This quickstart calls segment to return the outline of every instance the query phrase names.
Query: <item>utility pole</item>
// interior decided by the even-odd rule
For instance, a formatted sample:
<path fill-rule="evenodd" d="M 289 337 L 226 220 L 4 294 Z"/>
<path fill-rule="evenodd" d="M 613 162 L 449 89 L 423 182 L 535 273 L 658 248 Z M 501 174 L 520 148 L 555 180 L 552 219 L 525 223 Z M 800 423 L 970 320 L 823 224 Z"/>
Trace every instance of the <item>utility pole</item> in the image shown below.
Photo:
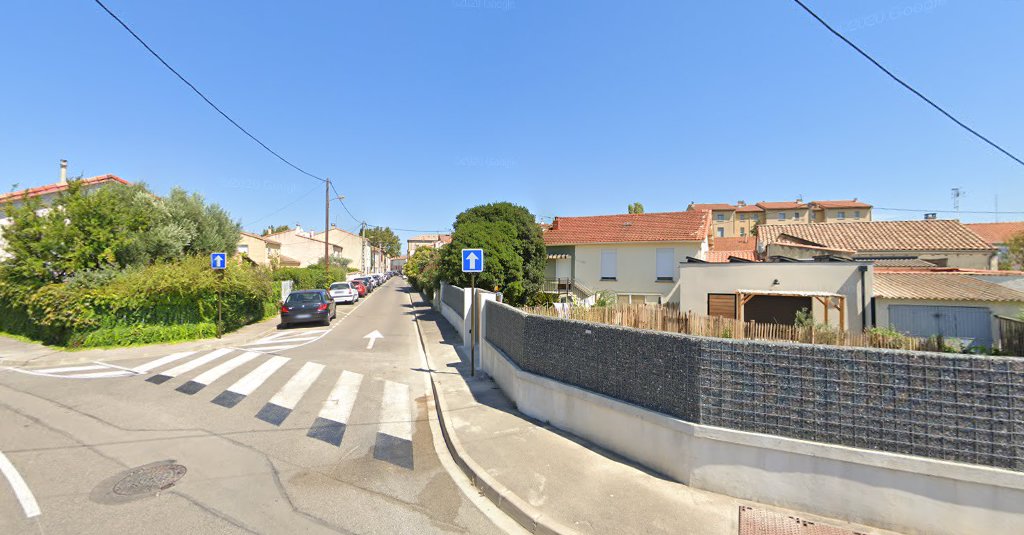
<path fill-rule="evenodd" d="M 324 250 L 325 272 L 330 273 L 330 264 L 329 251 L 330 245 L 329 241 L 330 221 L 330 182 L 329 178 L 325 178 L 325 221 Z"/>

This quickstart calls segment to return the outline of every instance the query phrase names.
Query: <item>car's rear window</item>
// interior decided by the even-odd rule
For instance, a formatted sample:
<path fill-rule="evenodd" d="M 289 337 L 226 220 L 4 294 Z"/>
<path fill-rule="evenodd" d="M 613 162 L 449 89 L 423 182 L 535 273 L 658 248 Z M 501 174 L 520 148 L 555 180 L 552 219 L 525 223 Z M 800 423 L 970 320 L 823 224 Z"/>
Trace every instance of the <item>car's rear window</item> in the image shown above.
<path fill-rule="evenodd" d="M 294 304 L 311 303 L 322 302 L 322 298 L 321 294 L 309 292 L 311 293 L 291 293 L 286 300 L 286 304 Z"/>
<path fill-rule="evenodd" d="M 340 283 L 332 284 L 330 288 L 332 290 L 334 290 L 351 289 L 351 285 L 349 283 L 345 282 L 346 283 Z"/>

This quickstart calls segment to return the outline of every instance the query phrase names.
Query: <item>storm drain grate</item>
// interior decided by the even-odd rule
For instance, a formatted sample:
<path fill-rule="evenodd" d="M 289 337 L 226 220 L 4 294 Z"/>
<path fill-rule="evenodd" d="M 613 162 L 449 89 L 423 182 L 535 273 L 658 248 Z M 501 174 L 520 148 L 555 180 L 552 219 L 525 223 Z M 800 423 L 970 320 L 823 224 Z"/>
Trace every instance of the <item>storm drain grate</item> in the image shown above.
<path fill-rule="evenodd" d="M 744 506 L 739 506 L 739 535 L 866 535 L 862 533 L 819 523 L 780 513 Z"/>
<path fill-rule="evenodd" d="M 113 493 L 122 496 L 133 496 L 143 494 L 152 494 L 168 488 L 172 486 L 186 474 L 187 470 L 183 465 L 169 463 L 160 463 L 139 467 L 131 470 L 113 486 Z"/>

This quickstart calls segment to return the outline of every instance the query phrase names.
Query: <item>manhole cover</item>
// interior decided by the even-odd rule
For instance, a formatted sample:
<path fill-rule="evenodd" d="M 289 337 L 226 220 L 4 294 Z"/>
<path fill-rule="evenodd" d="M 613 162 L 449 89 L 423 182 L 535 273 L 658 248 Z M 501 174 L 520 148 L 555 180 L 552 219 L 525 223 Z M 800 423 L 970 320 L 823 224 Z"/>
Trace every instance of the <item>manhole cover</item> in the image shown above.
<path fill-rule="evenodd" d="M 142 494 L 149 494 L 164 490 L 172 486 L 186 474 L 187 470 L 183 465 L 175 464 L 160 464 L 140 467 L 132 470 L 115 484 L 113 488 L 114 493 L 121 496 L 130 496 Z"/>
<path fill-rule="evenodd" d="M 865 535 L 861 533 L 771 511 L 744 506 L 739 507 L 739 535 Z"/>

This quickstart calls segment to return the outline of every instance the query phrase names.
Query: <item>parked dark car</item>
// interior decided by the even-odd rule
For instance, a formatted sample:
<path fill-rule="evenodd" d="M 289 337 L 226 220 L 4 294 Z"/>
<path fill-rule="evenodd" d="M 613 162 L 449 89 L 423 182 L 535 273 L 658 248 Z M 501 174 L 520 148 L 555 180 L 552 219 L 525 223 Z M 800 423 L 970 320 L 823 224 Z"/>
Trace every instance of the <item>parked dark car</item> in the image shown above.
<path fill-rule="evenodd" d="M 372 292 L 376 286 L 373 280 L 368 277 L 360 277 L 352 279 L 353 281 L 357 281 L 361 283 L 365 286 L 368 293 Z"/>
<path fill-rule="evenodd" d="M 290 293 L 280 309 L 281 321 L 281 327 L 297 323 L 319 322 L 324 325 L 329 325 L 331 320 L 336 317 L 336 306 L 334 300 L 326 290 L 298 290 Z"/>
<path fill-rule="evenodd" d="M 359 297 L 361 298 L 366 296 L 368 291 L 366 285 L 362 282 L 358 280 L 352 280 L 351 283 L 358 291 Z"/>

